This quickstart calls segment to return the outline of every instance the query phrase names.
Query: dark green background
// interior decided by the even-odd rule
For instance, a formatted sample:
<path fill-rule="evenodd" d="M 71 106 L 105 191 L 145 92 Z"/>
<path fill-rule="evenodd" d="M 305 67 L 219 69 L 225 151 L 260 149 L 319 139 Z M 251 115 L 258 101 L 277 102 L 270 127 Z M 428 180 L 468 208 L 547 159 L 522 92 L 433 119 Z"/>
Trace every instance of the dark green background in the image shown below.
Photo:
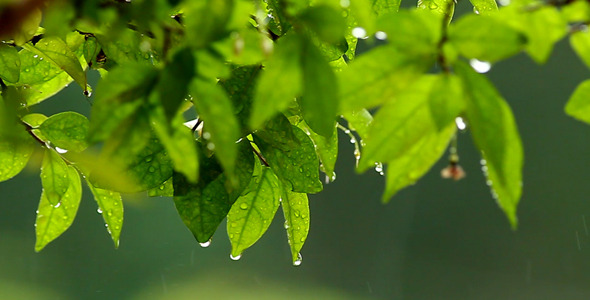
<path fill-rule="evenodd" d="M 38 173 L 31 169 L 0 185 L 0 298 L 5 299 L 469 299 L 590 299 L 590 237 L 585 222 L 590 226 L 590 169 L 590 127 L 566 116 L 562 109 L 576 85 L 590 75 L 571 50 L 567 41 L 562 41 L 546 66 L 537 66 L 524 54 L 495 65 L 488 75 L 513 107 L 525 149 L 524 190 L 519 212 L 520 225 L 516 233 L 510 230 L 508 222 L 491 197 L 480 169 L 479 158 L 467 132 L 459 135 L 459 153 L 468 177 L 458 182 L 440 179 L 440 170 L 446 166 L 446 159 L 441 160 L 418 184 L 402 191 L 386 206 L 379 202 L 385 179 L 371 171 L 361 175 L 354 174 L 353 149 L 346 136 L 341 134 L 341 151 L 336 171 L 339 177 L 321 193 L 310 197 L 312 218 L 310 235 L 303 251 L 303 264 L 299 267 L 290 266 L 290 255 L 280 213 L 267 234 L 236 263 L 229 259 L 230 248 L 223 223 L 209 248 L 203 250 L 178 218 L 171 198 L 125 198 L 125 222 L 119 250 L 115 250 L 90 193 L 86 189 L 77 218 L 70 230 L 39 253 L 34 253 L 34 232 L 35 212 L 41 191 Z M 78 87 L 73 86 L 58 97 L 39 106 L 38 110 L 50 114 L 70 108 L 86 114 L 90 107 Z"/>

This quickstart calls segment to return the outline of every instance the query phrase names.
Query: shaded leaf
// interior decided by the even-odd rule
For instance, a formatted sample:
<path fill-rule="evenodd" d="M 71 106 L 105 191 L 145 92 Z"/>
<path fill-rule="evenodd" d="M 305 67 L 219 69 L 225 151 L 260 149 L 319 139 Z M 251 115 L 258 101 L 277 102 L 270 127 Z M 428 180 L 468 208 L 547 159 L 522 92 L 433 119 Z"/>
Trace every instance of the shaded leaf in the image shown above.
<path fill-rule="evenodd" d="M 36 240 L 35 249 L 38 253 L 49 243 L 58 237 L 69 228 L 75 218 L 81 198 L 81 183 L 79 173 L 71 166 L 67 166 L 67 172 L 66 176 L 68 185 L 65 193 L 61 196 L 59 201 L 55 204 L 51 203 L 47 197 L 47 189 L 43 190 L 40 201 L 37 214 L 35 227 L 36 231 Z M 53 152 L 51 149 L 47 152 Z"/>
<path fill-rule="evenodd" d="M 569 115 L 581 121 L 588 123 L 590 123 L 590 80 L 586 80 L 578 85 L 576 89 L 573 93 L 565 107 L 565 112 Z"/>
<path fill-rule="evenodd" d="M 54 115 L 50 117 L 41 124 L 39 128 L 44 137 L 48 139 L 54 146 L 67 150 L 79 152 L 87 148 L 87 138 L 89 123 L 88 119 L 84 116 L 75 112 L 62 112 Z"/>
<path fill-rule="evenodd" d="M 312 130 L 305 122 L 300 122 L 297 126 L 303 130 L 307 134 L 308 134 L 314 144 L 316 153 L 321 163 L 320 168 L 328 177 L 330 181 L 334 181 L 336 177 L 334 170 L 338 154 L 338 139 L 337 128 L 338 127 L 334 126 L 333 133 L 329 138 L 319 135 Z"/>
<path fill-rule="evenodd" d="M 456 130 L 456 125 L 452 122 L 438 132 L 431 132 L 423 137 L 403 155 L 387 162 L 388 164 L 386 172 L 386 185 L 385 190 L 382 196 L 382 201 L 386 203 L 400 190 L 408 186 L 413 184 L 429 171 L 433 165 L 437 162 L 447 147 L 452 136 Z"/>
<path fill-rule="evenodd" d="M 336 43 L 342 40 L 345 34 L 346 24 L 345 20 L 342 16 L 341 12 L 328 5 L 318 5 L 309 7 L 299 14 L 298 19 L 301 22 L 315 33 L 319 38 L 321 40 L 328 43 Z"/>
<path fill-rule="evenodd" d="M 89 187 L 98 205 L 98 211 L 102 216 L 105 222 L 106 228 L 114 243 L 117 249 L 119 245 L 119 239 L 122 227 L 124 214 L 123 204 L 121 196 L 119 193 L 94 187 L 91 182 L 87 181 Z"/>
<path fill-rule="evenodd" d="M 237 119 L 239 124 L 242 129 L 242 134 L 249 133 L 248 126 L 248 118 L 250 117 L 254 91 L 262 66 L 258 65 L 253 65 L 251 66 L 236 66 L 232 68 L 231 76 L 227 79 L 223 79 L 219 80 L 219 83 L 224 89 L 231 101 Z"/>
<path fill-rule="evenodd" d="M 173 179 L 171 178 L 167 180 L 164 183 L 158 187 L 148 190 L 148 196 L 153 197 L 161 196 L 162 197 L 173 197 L 174 195 Z"/>
<path fill-rule="evenodd" d="M 283 186 L 282 190 L 281 205 L 285 220 L 285 227 L 292 255 L 292 261 L 296 266 L 301 260 L 300 252 L 307 238 L 310 225 L 310 212 L 307 194 L 294 192 L 290 191 L 288 187 Z"/>
<path fill-rule="evenodd" d="M 19 80 L 20 74 L 20 68 L 21 64 L 18 52 L 15 47 L 10 46 L 6 44 L 0 44 L 0 78 L 6 82 L 15 83 Z"/>
<path fill-rule="evenodd" d="M 227 230 L 232 247 L 232 256 L 236 257 L 259 240 L 269 227 L 274 217 L 279 206 L 279 200 L 281 197 L 278 179 L 268 167 L 261 167 L 253 176 L 251 181 L 248 187 L 245 191 L 236 201 L 231 208 L 227 216 Z"/>
<path fill-rule="evenodd" d="M 468 96 L 467 111 L 467 117 L 475 144 L 482 153 L 482 157 L 486 161 L 487 177 L 491 186 L 493 195 L 509 220 L 514 229 L 517 225 L 517 217 L 516 212 L 522 189 L 523 148 L 515 121 L 509 106 L 485 76 L 477 73 L 466 64 L 461 62 L 455 66 L 455 71 L 463 81 L 466 95 Z"/>
<path fill-rule="evenodd" d="M 219 39 L 224 36 L 226 26 L 232 14 L 233 8 L 233 0 L 206 0 L 204 1 L 191 1 L 185 3 L 184 14 L 185 25 L 187 29 L 184 33 L 187 35 L 186 39 L 193 48 L 203 48 L 211 42 Z"/>
<path fill-rule="evenodd" d="M 393 38 L 387 40 L 389 43 L 401 52 L 419 56 L 431 57 L 438 51 L 438 44 L 441 37 L 442 20 L 438 15 L 434 15 L 428 11 L 416 10 L 406 10 L 383 15 L 377 20 L 377 28 Z"/>
<path fill-rule="evenodd" d="M 175 53 L 171 60 L 160 73 L 158 83 L 156 89 L 160 99 L 160 104 L 163 108 L 167 119 L 170 120 L 175 116 L 176 116 L 180 106 L 187 96 L 188 92 L 188 86 L 194 75 L 195 61 L 192 53 L 190 49 L 184 48 Z"/>

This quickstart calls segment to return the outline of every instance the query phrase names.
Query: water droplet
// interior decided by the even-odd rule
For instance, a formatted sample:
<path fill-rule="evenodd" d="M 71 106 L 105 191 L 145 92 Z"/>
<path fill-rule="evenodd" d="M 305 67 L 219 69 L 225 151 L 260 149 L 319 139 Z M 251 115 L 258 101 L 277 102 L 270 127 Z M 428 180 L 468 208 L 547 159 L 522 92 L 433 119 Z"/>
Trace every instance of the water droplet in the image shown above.
<path fill-rule="evenodd" d="M 367 34 L 365 29 L 361 27 L 356 27 L 352 29 L 352 35 L 357 38 L 361 39 L 365 39 L 368 38 Z"/>
<path fill-rule="evenodd" d="M 209 247 L 211 243 L 211 239 L 203 243 L 199 243 L 201 247 L 205 248 Z"/>
<path fill-rule="evenodd" d="M 152 161 L 154 159 L 150 156 L 149 156 L 145 158 L 145 162 L 149 162 L 148 163 Z"/>
<path fill-rule="evenodd" d="M 375 171 L 381 174 L 382 172 L 383 174 L 383 167 L 382 163 L 377 162 L 376 164 L 375 162 Z"/>
<path fill-rule="evenodd" d="M 379 40 L 386 40 L 387 38 L 387 34 L 385 32 L 381 31 L 378 31 L 375 33 L 375 37 Z"/>
<path fill-rule="evenodd" d="M 458 129 L 462 131 L 466 129 L 467 126 L 462 117 L 456 117 L 455 120 L 456 125 Z"/>
<path fill-rule="evenodd" d="M 202 136 L 203 138 L 207 140 L 210 139 L 211 135 L 209 132 L 204 132 Z"/>
<path fill-rule="evenodd" d="M 155 172 L 155 168 L 151 166 L 148 168 L 149 173 L 150 172 L 151 173 Z"/>
<path fill-rule="evenodd" d="M 486 179 L 486 185 L 491 186 L 492 186 L 492 181 L 488 179 L 487 181 Z"/>
<path fill-rule="evenodd" d="M 434 10 L 438 8 L 438 4 L 436 3 L 434 2 L 436 1 L 431 1 L 431 3 L 429 5 L 429 9 Z"/>
<path fill-rule="evenodd" d="M 248 209 L 248 204 L 246 203 L 241 203 L 239 207 L 244 210 Z"/>
<path fill-rule="evenodd" d="M 340 6 L 343 8 L 348 8 L 350 5 L 350 0 L 340 0 Z"/>
<path fill-rule="evenodd" d="M 298 257 L 293 263 L 294 266 L 300 266 L 302 263 L 302 256 L 299 252 L 298 254 Z"/>
<path fill-rule="evenodd" d="M 108 211 L 107 214 L 110 218 L 113 214 L 111 211 Z"/>
<path fill-rule="evenodd" d="M 108 228 L 109 226 L 109 225 L 105 223 L 105 227 Z"/>
<path fill-rule="evenodd" d="M 62 218 L 64 220 L 68 220 L 68 217 L 64 215 Z"/>
<path fill-rule="evenodd" d="M 57 147 L 55 147 L 55 149 L 58 153 L 63 154 L 68 152 L 68 150 Z"/>
<path fill-rule="evenodd" d="M 38 58 L 38 55 L 34 55 L 33 58 Z"/>
<path fill-rule="evenodd" d="M 355 138 L 351 138 L 350 140 L 350 144 L 351 142 L 352 144 L 356 143 L 356 139 Z"/>
<path fill-rule="evenodd" d="M 236 256 L 232 256 L 234 255 L 230 254 L 230 259 L 231 259 L 235 261 L 239 260 L 242 256 L 241 254 L 240 254 Z"/>
<path fill-rule="evenodd" d="M 100 207 L 97 209 L 97 213 L 102 214 L 103 212 L 101 208 Z"/>
<path fill-rule="evenodd" d="M 476 72 L 481 73 L 487 73 L 491 68 L 491 63 L 475 59 L 471 59 L 469 62 L 471 66 Z"/>
<path fill-rule="evenodd" d="M 473 12 L 476 14 L 480 14 L 480 13 L 475 6 L 473 9 Z"/>
<path fill-rule="evenodd" d="M 287 221 L 284 222 L 284 227 L 285 229 L 289 229 L 289 225 Z"/>
<path fill-rule="evenodd" d="M 61 202 L 59 202 L 53 206 L 55 207 L 53 208 L 59 208 L 61 206 Z"/>
<path fill-rule="evenodd" d="M 210 149 L 208 150 L 213 151 L 215 149 L 215 145 L 212 143 L 208 143 L 207 145 L 207 149 Z"/>

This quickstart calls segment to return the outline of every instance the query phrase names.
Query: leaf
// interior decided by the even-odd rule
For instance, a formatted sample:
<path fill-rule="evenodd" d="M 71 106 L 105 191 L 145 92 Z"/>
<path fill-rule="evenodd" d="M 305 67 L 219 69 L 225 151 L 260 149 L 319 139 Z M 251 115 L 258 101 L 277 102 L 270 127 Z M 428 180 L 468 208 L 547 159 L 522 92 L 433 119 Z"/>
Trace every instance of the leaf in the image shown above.
<path fill-rule="evenodd" d="M 444 23 L 449 24 L 454 14 L 456 2 L 452 0 L 418 0 L 417 6 L 418 10 L 435 13 L 435 14 L 444 18 Z M 442 24 L 442 19 L 436 19 L 440 20 L 438 24 Z"/>
<path fill-rule="evenodd" d="M 32 113 L 30 114 L 24 115 L 21 120 L 25 123 L 33 128 L 38 128 L 44 121 L 48 119 L 48 117 L 42 114 L 38 113 Z"/>
<path fill-rule="evenodd" d="M 299 40 L 294 36 L 287 36 L 278 40 L 273 55 L 265 66 L 264 70 L 258 79 L 251 110 L 250 120 L 249 124 L 252 129 L 260 128 L 265 122 L 284 109 L 298 96 L 302 88 L 302 72 L 300 66 L 300 49 Z"/>
<path fill-rule="evenodd" d="M 88 132 L 89 122 L 85 116 L 75 112 L 64 112 L 53 115 L 43 122 L 39 127 L 39 129 L 43 135 L 45 137 L 55 146 L 66 150 L 80 152 L 87 148 L 88 145 L 86 141 Z"/>
<path fill-rule="evenodd" d="M 252 176 L 253 171 L 254 159 L 251 149 L 246 140 L 240 143 L 240 155 L 236 166 L 238 182 L 239 184 L 232 188 L 232 186 L 227 184 L 227 179 L 220 166 L 214 158 L 208 158 L 203 155 L 200 158 L 201 164 L 199 180 L 196 184 L 189 183 L 182 174 L 175 173 L 173 177 L 174 195 L 174 199 L 175 205 L 180 216 L 184 223 L 194 235 L 198 242 L 203 243 L 209 241 L 219 225 L 229 212 L 232 205 L 238 197 L 247 186 Z"/>
<path fill-rule="evenodd" d="M 315 46 L 308 41 L 303 43 L 302 57 L 303 95 L 298 99 L 302 111 L 303 117 L 311 128 L 317 133 L 328 138 L 333 134 L 335 125 L 335 118 L 337 114 L 339 101 L 338 96 L 338 83 L 335 75 L 332 69 Z"/>
<path fill-rule="evenodd" d="M 142 34 L 134 30 L 125 28 L 116 34 L 109 35 L 95 34 L 95 36 L 100 46 L 106 57 L 105 65 L 103 66 L 109 69 L 113 66 L 120 65 L 130 65 L 134 64 L 153 65 L 156 59 L 154 51 L 148 48 L 145 48 L 145 42 L 151 43 Z M 141 46 L 143 42 L 144 47 Z"/>
<path fill-rule="evenodd" d="M 285 182 L 289 189 L 296 192 L 307 193 L 316 193 L 322 190 L 323 186 L 319 180 L 318 160 L 313 143 L 309 137 L 300 129 L 294 126 L 291 126 L 293 132 L 294 140 L 287 136 L 268 132 L 265 130 L 260 130 L 263 134 L 268 133 L 272 140 L 266 139 L 257 132 L 254 135 L 254 140 L 260 149 L 262 154 L 266 159 L 273 171 L 281 181 Z M 298 145 L 287 148 L 283 146 L 287 145 Z"/>
<path fill-rule="evenodd" d="M 361 109 L 356 111 L 352 111 L 343 115 L 346 120 L 347 120 L 349 129 L 355 131 L 363 140 L 367 136 L 370 126 L 373 120 L 373 117 L 370 112 L 365 109 Z"/>
<path fill-rule="evenodd" d="M 255 173 L 248 187 L 245 191 L 236 201 L 231 208 L 227 216 L 227 230 L 232 247 L 231 255 L 237 257 L 241 255 L 243 251 L 251 246 L 259 240 L 269 227 L 274 217 L 279 206 L 279 200 L 281 197 L 278 179 L 268 167 L 261 167 L 257 174 Z"/>
<path fill-rule="evenodd" d="M 229 0 L 206 0 L 204 1 L 192 1 L 185 3 L 184 14 L 186 40 L 196 49 L 203 48 L 211 42 L 220 39 L 224 34 L 225 28 L 232 14 L 233 8 L 233 1 Z"/>
<path fill-rule="evenodd" d="M 384 162 L 393 160 L 398 157 L 405 155 L 422 137 L 431 133 L 437 130 L 436 126 L 430 112 L 429 104 L 429 100 L 432 89 L 438 77 L 431 75 L 425 75 L 415 82 L 411 87 L 399 94 L 390 102 L 386 104 L 377 112 L 366 137 L 364 140 L 366 145 L 363 149 L 361 157 L 358 166 L 358 171 L 361 172 L 372 166 L 377 162 Z"/>
<path fill-rule="evenodd" d="M 7 82 L 14 83 L 18 82 L 20 75 L 20 68 L 21 64 L 18 52 L 15 47 L 10 46 L 6 44 L 0 44 L 0 78 Z"/>
<path fill-rule="evenodd" d="M 69 48 L 65 41 L 58 37 L 46 37 L 38 41 L 34 46 L 31 44 L 24 44 L 23 48 L 46 59 L 69 74 L 81 87 L 85 92 L 87 89 L 86 74 L 80 63 L 78 58 Z"/>
<path fill-rule="evenodd" d="M 377 25 L 378 30 L 384 31 L 388 36 L 395 37 L 388 40 L 389 43 L 401 52 L 421 57 L 430 58 L 438 51 L 438 44 L 441 37 L 442 20 L 438 15 L 434 15 L 428 11 L 416 10 L 405 10 L 403 11 L 382 15 L 378 20 Z"/>
<path fill-rule="evenodd" d="M 382 197 L 382 201 L 386 203 L 400 190 L 407 186 L 413 184 L 429 171 L 433 165 L 437 162 L 447 147 L 450 140 L 456 130 L 456 126 L 453 121 L 439 132 L 431 132 L 423 137 L 403 155 L 387 162 L 388 164 L 386 172 L 386 184 L 385 191 Z"/>
<path fill-rule="evenodd" d="M 468 100 L 467 107 L 467 116 L 475 144 L 482 153 L 482 157 L 486 161 L 487 175 L 488 179 L 491 184 L 492 192 L 499 205 L 508 218 L 513 228 L 517 227 L 517 218 L 516 211 L 522 190 L 522 179 L 523 153 L 522 144 L 514 118 L 508 105 L 485 76 L 477 73 L 464 63 L 458 63 L 455 67 L 455 71 L 463 81 Z"/>
<path fill-rule="evenodd" d="M 107 77 L 101 80 L 96 88 L 95 99 L 95 103 L 91 112 L 89 135 L 89 141 L 92 143 L 107 139 L 112 132 L 121 127 L 121 123 L 135 113 L 142 104 L 141 98 L 148 94 L 155 82 L 157 74 L 153 67 L 142 64 L 130 64 L 122 65 L 109 72 Z"/>
<path fill-rule="evenodd" d="M 506 24 L 490 16 L 483 16 L 471 14 L 461 18 L 449 26 L 448 40 L 456 47 L 460 54 L 468 58 L 475 58 L 482 61 L 495 62 L 506 58 L 516 54 L 524 48 L 526 41 L 525 37 L 520 33 Z"/>
<path fill-rule="evenodd" d="M 576 89 L 573 93 L 565 107 L 565 112 L 569 115 L 581 121 L 588 123 L 590 123 L 590 80 L 586 80 L 578 85 Z"/>
<path fill-rule="evenodd" d="M 234 172 L 238 150 L 236 142 L 240 137 L 240 129 L 237 120 L 234 115 L 234 110 L 230 101 L 221 86 L 199 79 L 195 79 L 191 84 L 190 89 L 191 93 L 195 98 L 194 103 L 200 119 L 203 120 L 204 135 L 209 132 L 210 142 L 207 146 L 210 150 L 214 150 L 216 156 L 226 171 L 230 180 L 234 181 Z"/>
<path fill-rule="evenodd" d="M 285 6 L 280 3 L 280 0 L 263 0 L 267 4 L 268 14 L 270 16 L 269 29 L 274 33 L 279 36 L 283 35 L 291 28 L 291 24 L 290 24 L 286 15 L 283 10 Z"/>
<path fill-rule="evenodd" d="M 590 68 L 590 31 L 585 30 L 583 31 L 579 31 L 571 34 L 570 39 L 570 43 L 573 49 L 581 60 L 585 63 L 588 68 Z"/>
<path fill-rule="evenodd" d="M 231 101 L 234 112 L 242 130 L 242 135 L 251 133 L 248 129 L 248 119 L 251 114 L 251 110 L 255 86 L 263 66 L 257 65 L 251 66 L 235 66 L 232 70 L 230 78 L 219 80 L 219 83 L 224 89 Z"/>
<path fill-rule="evenodd" d="M 406 88 L 431 66 L 434 60 L 426 59 L 419 59 L 405 54 L 389 46 L 381 46 L 371 50 L 355 59 L 346 69 L 336 75 L 339 77 L 341 112 L 345 114 L 354 111 L 365 108 L 369 109 L 386 102 Z"/>
<path fill-rule="evenodd" d="M 293 192 L 283 185 L 281 201 L 281 205 L 285 219 L 285 227 L 292 255 L 292 261 L 295 266 L 301 263 L 301 257 L 300 252 L 308 235 L 310 223 L 310 214 L 307 194 L 301 193 Z"/>
<path fill-rule="evenodd" d="M 14 34 L 13 39 L 16 46 L 22 46 L 34 37 L 38 29 L 43 17 L 40 9 L 33 8 L 29 15 L 25 17 L 21 24 L 18 27 L 18 31 Z"/>
<path fill-rule="evenodd" d="M 188 86 L 192 78 L 195 74 L 195 61 L 191 50 L 187 48 L 183 48 L 175 53 L 171 60 L 160 73 L 159 80 L 156 90 L 158 93 L 160 98 L 160 102 L 164 110 L 166 118 L 169 120 L 176 116 L 180 106 L 187 96 L 188 92 Z"/>
<path fill-rule="evenodd" d="M 122 227 L 124 214 L 123 204 L 121 196 L 119 193 L 94 187 L 87 179 L 87 183 L 98 205 L 98 211 L 102 216 L 105 222 L 105 226 L 115 245 L 115 249 L 119 247 L 119 239 Z"/>
<path fill-rule="evenodd" d="M 36 230 L 36 240 L 35 251 L 39 252 L 49 243 L 58 237 L 69 228 L 75 218 L 81 199 L 81 183 L 79 175 L 73 166 L 67 166 L 67 172 L 66 176 L 67 182 L 66 192 L 62 195 L 56 204 L 51 203 L 47 197 L 47 189 L 43 190 L 38 208 L 36 222 L 35 226 Z M 47 152 L 53 152 L 51 149 Z"/>
<path fill-rule="evenodd" d="M 69 176 L 69 171 L 68 166 L 60 155 L 51 149 L 47 149 L 45 152 L 41 169 L 41 179 L 44 193 L 48 202 L 53 205 L 57 205 L 62 199 L 68 190 L 71 183 L 71 179 Z"/>
<path fill-rule="evenodd" d="M 428 102 L 430 113 L 437 128 L 440 131 L 448 127 L 448 124 L 453 122 L 458 115 L 465 109 L 465 104 L 463 92 L 463 88 L 461 84 L 461 80 L 456 76 L 443 74 L 438 76 L 429 95 Z"/>
<path fill-rule="evenodd" d="M 34 148 L 34 141 L 29 137 L 24 136 L 27 138 L 17 139 L 4 138 L 0 139 L 0 182 L 10 179 L 20 173 L 24 168 L 32 155 Z"/>
<path fill-rule="evenodd" d="M 172 197 L 174 196 L 174 192 L 173 181 L 171 177 L 170 179 L 166 180 L 163 184 L 158 187 L 148 190 L 148 196 L 153 197 L 161 196 L 162 197 Z"/>
<path fill-rule="evenodd" d="M 477 14 L 485 15 L 489 15 L 490 13 L 498 11 L 498 7 L 495 0 L 470 0 L 470 1 L 474 8 Z"/>
<path fill-rule="evenodd" d="M 342 16 L 341 12 L 327 5 L 321 5 L 309 7 L 300 13 L 297 20 L 299 21 L 311 30 L 316 33 L 320 40 L 330 43 L 336 43 L 342 40 L 345 34 L 346 24 L 345 20 Z"/>
<path fill-rule="evenodd" d="M 373 2 L 373 9 L 377 15 L 381 15 L 393 12 L 397 12 L 399 9 L 401 2 L 401 0 L 372 0 Z"/>
<path fill-rule="evenodd" d="M 320 168 L 328 177 L 330 181 L 334 181 L 336 177 L 334 170 L 338 154 L 338 139 L 337 128 L 338 127 L 334 126 L 333 133 L 329 138 L 319 135 L 312 130 L 305 122 L 300 122 L 297 126 L 303 130 L 307 134 L 308 134 L 314 145 L 316 153 L 321 163 Z"/>

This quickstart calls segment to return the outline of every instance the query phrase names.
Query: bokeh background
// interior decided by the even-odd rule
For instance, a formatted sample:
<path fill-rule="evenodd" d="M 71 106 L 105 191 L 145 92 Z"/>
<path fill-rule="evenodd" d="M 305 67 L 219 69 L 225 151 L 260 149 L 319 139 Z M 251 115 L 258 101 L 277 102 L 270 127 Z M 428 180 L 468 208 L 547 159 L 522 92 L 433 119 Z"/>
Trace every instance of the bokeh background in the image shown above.
<path fill-rule="evenodd" d="M 447 163 L 445 157 L 417 184 L 402 191 L 387 205 L 379 203 L 385 179 L 372 171 L 359 175 L 354 172 L 353 147 L 342 133 L 336 181 L 325 186 L 325 191 L 311 197 L 311 231 L 303 252 L 303 265 L 292 267 L 280 211 L 266 235 L 237 262 L 229 259 L 230 246 L 222 223 L 209 248 L 201 248 L 181 222 L 170 198 L 129 197 L 125 199 L 125 221 L 119 250 L 114 248 L 89 191 L 85 190 L 77 219 L 69 230 L 40 253 L 34 253 L 34 221 L 41 188 L 38 170 L 29 169 L 9 181 L 0 183 L 0 299 L 590 299 L 590 147 L 590 127 L 566 116 L 562 108 L 578 83 L 590 77 L 590 73 L 577 58 L 566 41 L 561 41 L 546 65 L 537 67 L 525 54 L 494 65 L 488 75 L 509 102 L 515 114 L 525 148 L 524 191 L 519 210 L 519 228 L 514 232 L 492 198 L 480 169 L 479 156 L 467 131 L 459 135 L 459 152 L 467 177 L 458 182 L 441 179 L 440 171 Z M 87 114 L 90 106 L 77 86 L 73 86 L 33 110 L 50 115 L 68 109 Z"/>

